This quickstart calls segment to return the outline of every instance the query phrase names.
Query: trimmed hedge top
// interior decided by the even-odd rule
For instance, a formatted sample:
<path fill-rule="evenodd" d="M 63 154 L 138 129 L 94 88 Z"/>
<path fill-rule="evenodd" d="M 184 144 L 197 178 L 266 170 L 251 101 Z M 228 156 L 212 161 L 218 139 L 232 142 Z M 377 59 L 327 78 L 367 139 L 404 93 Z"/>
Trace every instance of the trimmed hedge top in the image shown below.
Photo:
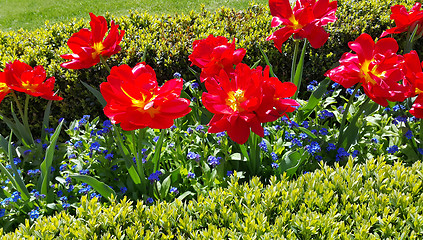
<path fill-rule="evenodd" d="M 294 180 L 288 180 L 284 176 L 280 181 L 274 176 L 266 186 L 256 178 L 245 184 L 239 184 L 235 176 L 227 189 L 219 188 L 211 191 L 206 195 L 200 195 L 197 200 L 184 203 L 178 200 L 170 203 L 164 202 L 147 207 L 143 202 L 138 202 L 134 205 L 125 199 L 119 203 L 115 201 L 109 206 L 102 206 L 95 198 L 91 200 L 83 199 L 80 206 L 76 211 L 76 217 L 62 211 L 55 216 L 39 219 L 32 225 L 27 221 L 12 233 L 3 235 L 1 239 L 35 238 L 48 239 L 138 239 L 142 238 L 149 239 L 250 239 L 254 238 L 267 239 L 396 239 L 421 239 L 423 235 L 423 200 L 422 195 L 423 165 L 420 161 L 408 168 L 399 163 L 392 165 L 386 164 L 382 158 L 356 166 L 351 159 L 346 166 L 333 168 L 326 166 L 313 173 L 307 173 Z"/>

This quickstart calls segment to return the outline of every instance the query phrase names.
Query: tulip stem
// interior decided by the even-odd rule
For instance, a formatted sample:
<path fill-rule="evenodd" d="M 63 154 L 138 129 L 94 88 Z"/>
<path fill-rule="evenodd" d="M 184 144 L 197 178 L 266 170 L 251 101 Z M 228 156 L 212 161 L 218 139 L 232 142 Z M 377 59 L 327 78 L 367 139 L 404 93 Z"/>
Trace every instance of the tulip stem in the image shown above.
<path fill-rule="evenodd" d="M 16 104 L 18 108 L 19 113 L 21 116 L 23 122 L 24 120 L 24 116 L 22 108 L 22 106 L 19 101 L 14 91 L 12 89 L 11 91 L 12 95 L 15 100 Z"/>
<path fill-rule="evenodd" d="M 294 40 L 294 50 L 292 62 L 291 71 L 291 82 L 294 83 L 294 81 L 296 70 L 296 65 L 298 54 L 299 48 L 299 44 L 300 40 Z"/>
<path fill-rule="evenodd" d="M 103 56 L 100 55 L 100 59 L 101 63 L 105 66 L 106 69 L 110 74 L 111 70 L 106 61 L 103 57 Z"/>
<path fill-rule="evenodd" d="M 410 36 L 410 31 L 407 35 L 407 40 L 405 44 L 404 53 L 408 53 L 412 51 L 413 47 L 413 41 L 414 43 L 416 33 L 418 29 L 419 25 L 417 24 L 413 30 L 413 31 Z"/>
<path fill-rule="evenodd" d="M 359 82 L 356 86 L 354 91 L 350 97 L 347 104 L 345 109 L 344 110 L 343 116 L 341 121 L 341 125 L 339 129 L 339 139 L 342 139 L 344 132 L 345 123 L 347 118 L 349 109 L 352 103 L 355 96 L 362 84 L 360 83 Z"/>

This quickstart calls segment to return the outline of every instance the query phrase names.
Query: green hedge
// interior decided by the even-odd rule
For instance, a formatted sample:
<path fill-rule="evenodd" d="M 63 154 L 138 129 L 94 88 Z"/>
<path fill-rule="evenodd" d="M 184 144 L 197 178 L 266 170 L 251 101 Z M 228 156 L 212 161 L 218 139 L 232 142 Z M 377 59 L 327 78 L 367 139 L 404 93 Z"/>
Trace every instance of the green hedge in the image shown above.
<path fill-rule="evenodd" d="M 174 15 L 152 16 L 146 13 L 130 12 L 128 16 L 118 17 L 106 15 L 108 22 L 112 19 L 119 24 L 121 29 L 126 31 L 122 44 L 122 51 L 109 60 L 109 64 L 113 66 L 123 64 L 133 66 L 141 60 L 142 56 L 146 54 L 146 62 L 155 69 L 159 80 L 163 81 L 171 78 L 175 72 L 181 73 L 184 78 L 189 80 L 195 78 L 188 69 L 189 64 L 188 57 L 192 50 L 192 42 L 197 39 L 205 38 L 210 34 L 221 35 L 231 39 L 236 38 L 237 47 L 243 47 L 247 49 L 247 54 L 244 62 L 251 65 L 261 58 L 261 65 L 265 64 L 259 49 L 259 45 L 268 56 L 275 69 L 277 76 L 284 81 L 289 80 L 292 48 L 291 39 L 286 43 L 282 54 L 279 53 L 272 43 L 264 40 L 272 31 L 270 26 L 271 16 L 267 6 L 251 4 L 249 8 L 239 12 L 225 8 L 218 9 L 215 13 L 204 10 L 186 15 Z M 91 114 L 97 116 L 103 116 L 101 108 L 97 101 L 82 85 L 79 80 L 87 82 L 96 87 L 107 78 L 107 72 L 98 65 L 90 69 L 76 71 L 64 69 L 59 66 L 63 61 L 59 55 L 71 52 L 65 44 L 70 36 L 84 27 L 89 27 L 88 21 L 76 20 L 67 23 L 51 25 L 47 23 L 45 28 L 32 31 L 0 32 L 0 69 L 3 69 L 6 63 L 15 59 L 19 59 L 33 66 L 38 65 L 44 65 L 47 70 L 47 76 L 56 76 L 59 93 L 65 100 L 53 105 L 53 117 L 55 121 L 61 117 L 70 120 L 78 118 L 85 114 Z M 389 19 L 390 11 L 389 7 L 394 4 L 404 4 L 409 10 L 415 1 L 369 0 L 365 1 L 357 0 L 339 0 L 337 13 L 338 21 L 327 27 L 331 35 L 327 43 L 321 48 L 316 50 L 309 47 L 305 65 L 304 84 L 312 80 L 322 80 L 325 72 L 336 64 L 343 53 L 349 50 L 347 43 L 362 33 L 366 32 L 377 38 L 391 24 Z M 31 103 L 32 125 L 37 126 L 42 116 L 46 101 L 42 99 L 36 99 Z M 10 111 L 10 97 L 4 100 L 0 107 L 0 112 L 4 113 Z M 422 45 L 418 44 L 416 50 Z"/>
<path fill-rule="evenodd" d="M 1 239 L 12 239 L 36 237 L 42 239 L 98 239 L 160 239 L 250 239 L 254 238 L 269 239 L 423 239 L 423 200 L 422 195 L 423 165 L 420 161 L 410 167 L 406 167 L 400 163 L 386 164 L 382 158 L 360 165 L 354 164 L 351 159 L 346 166 L 333 168 L 325 166 L 320 170 L 300 176 L 297 180 L 277 179 L 273 177 L 268 184 L 264 185 L 256 178 L 245 184 L 239 184 L 234 177 L 227 189 L 218 188 L 204 195 L 200 195 L 197 200 L 184 203 L 178 200 L 170 203 L 163 202 L 148 207 L 141 202 L 134 204 L 125 200 L 114 202 L 109 206 L 103 208 L 95 199 L 91 200 L 83 199 L 80 207 L 76 209 L 76 217 L 64 212 L 51 217 L 38 219 L 33 225 L 28 220 L 13 232 L 3 235 Z"/>

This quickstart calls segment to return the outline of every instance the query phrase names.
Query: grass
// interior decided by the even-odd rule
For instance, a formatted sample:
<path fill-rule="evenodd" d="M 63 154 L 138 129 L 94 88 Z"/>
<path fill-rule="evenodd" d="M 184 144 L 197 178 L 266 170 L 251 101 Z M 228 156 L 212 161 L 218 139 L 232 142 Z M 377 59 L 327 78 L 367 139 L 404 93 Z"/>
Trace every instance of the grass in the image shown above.
<path fill-rule="evenodd" d="M 4 31 L 15 30 L 22 28 L 28 30 L 44 27 L 46 21 L 52 23 L 68 21 L 73 18 L 89 18 L 88 12 L 92 12 L 97 15 L 104 15 L 107 11 L 113 15 L 123 15 L 127 14 L 129 10 L 137 10 L 141 12 L 145 11 L 151 14 L 168 14 L 173 15 L 176 13 L 187 13 L 193 10 L 195 11 L 200 9 L 203 3 L 207 10 L 213 10 L 223 6 L 238 9 L 242 9 L 247 7 L 251 0 L 144 0 L 140 1 L 126 0 L 121 0 L 117 1 L 113 0 L 40 0 L 5 0 L 1 1 L 0 16 L 0 30 Z M 254 0 L 255 3 L 262 4 L 267 4 L 268 0 Z"/>

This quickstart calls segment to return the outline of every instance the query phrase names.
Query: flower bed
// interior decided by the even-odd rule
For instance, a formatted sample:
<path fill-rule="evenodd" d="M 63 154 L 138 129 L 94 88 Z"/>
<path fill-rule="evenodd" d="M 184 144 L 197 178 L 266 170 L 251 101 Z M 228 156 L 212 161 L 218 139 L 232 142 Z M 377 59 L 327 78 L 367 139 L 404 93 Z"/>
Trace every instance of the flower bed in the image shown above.
<path fill-rule="evenodd" d="M 328 165 L 363 163 L 382 154 L 390 164 L 399 160 L 410 165 L 422 158 L 423 120 L 421 98 L 423 74 L 419 57 L 413 46 L 422 34 L 423 11 L 417 2 L 409 12 L 403 5 L 393 5 L 391 17 L 397 25 L 382 33 L 378 41 L 365 32 L 347 44 L 351 51 L 342 55 L 339 66 L 326 69 L 325 80 L 302 83 L 307 77 L 305 53 L 323 47 L 330 38 L 324 26 L 336 21 L 337 2 L 324 0 L 307 3 L 299 0 L 292 10 L 288 0 L 269 1 L 274 31 L 267 37 L 283 55 L 284 46 L 293 43 L 294 47 L 289 82 L 276 77 L 275 68 L 264 51 L 260 51 L 266 66 L 250 65 L 243 63 L 249 51 L 238 46 L 235 39 L 211 35 L 193 42 L 192 51 L 188 58 L 193 80 L 185 80 L 176 72 L 171 80 L 158 79 L 155 69 L 149 65 L 146 54 L 133 67 L 126 64 L 110 67 L 109 63 L 121 51 L 125 33 L 116 22 L 90 13 L 90 28 L 82 28 L 71 35 L 67 41 L 69 51 L 61 55 L 63 68 L 81 71 L 98 67 L 109 74 L 99 86 L 80 81 L 100 104 L 108 120 L 100 121 L 100 116 L 84 115 L 81 119 L 68 122 L 62 118 L 55 124 L 50 121 L 52 102 L 64 100 L 54 91 L 55 77 L 48 78 L 43 66 L 31 66 L 19 60 L 7 63 L 0 75 L 0 100 L 13 98 L 10 115 L 0 115 L 12 133 L 7 137 L 0 136 L 0 169 L 2 178 L 0 220 L 4 229 L 10 232 L 29 217 L 30 221 L 62 211 L 77 215 L 82 200 L 87 197 L 107 202 L 126 197 L 151 205 L 156 202 L 195 199 L 214 189 L 236 184 L 227 180 L 234 176 L 242 181 L 247 181 L 257 176 L 265 183 L 294 178 Z M 30 128 L 30 99 L 35 97 L 49 100 L 45 108 L 41 133 Z M 405 48 L 401 54 L 396 39 L 384 36 L 388 33 L 402 34 L 407 32 Z M 303 85 L 307 85 L 308 94 L 300 94 Z M 59 137 L 64 127 L 66 136 Z M 309 42 L 312 49 L 307 50 Z"/>

